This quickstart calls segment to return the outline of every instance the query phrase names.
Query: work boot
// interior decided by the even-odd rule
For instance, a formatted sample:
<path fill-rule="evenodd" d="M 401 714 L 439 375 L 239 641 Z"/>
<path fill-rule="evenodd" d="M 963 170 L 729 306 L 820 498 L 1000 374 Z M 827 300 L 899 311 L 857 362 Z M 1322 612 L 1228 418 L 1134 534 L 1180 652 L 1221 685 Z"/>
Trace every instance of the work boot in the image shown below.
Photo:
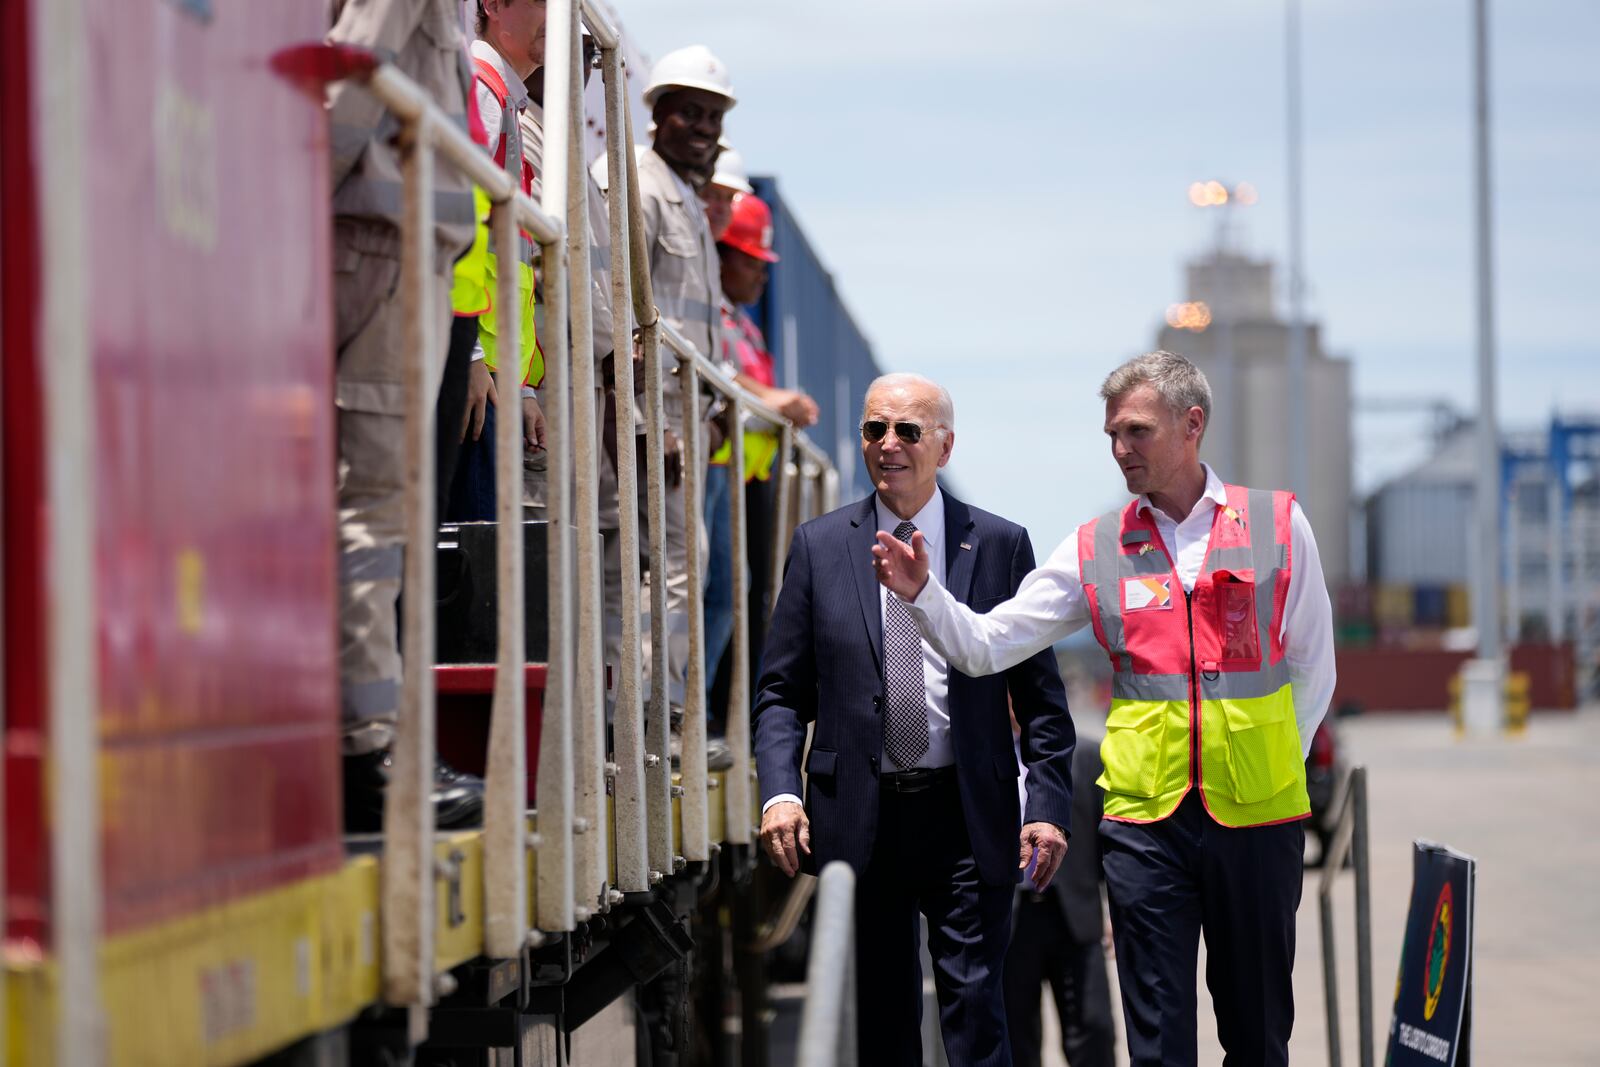
<path fill-rule="evenodd" d="M 385 792 L 392 768 L 392 756 L 386 748 L 374 752 L 344 757 L 344 830 L 348 834 L 376 833 L 382 830 Z M 455 770 L 441 760 L 436 763 L 431 798 L 435 811 L 436 828 L 454 830 L 482 825 L 484 784 L 481 778 Z"/>

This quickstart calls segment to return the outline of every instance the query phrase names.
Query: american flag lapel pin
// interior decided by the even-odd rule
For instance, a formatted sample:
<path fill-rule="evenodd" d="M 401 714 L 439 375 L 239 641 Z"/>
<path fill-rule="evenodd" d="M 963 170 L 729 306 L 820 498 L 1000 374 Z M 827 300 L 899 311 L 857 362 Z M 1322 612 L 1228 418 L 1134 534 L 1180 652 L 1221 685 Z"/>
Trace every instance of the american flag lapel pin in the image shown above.
<path fill-rule="evenodd" d="M 963 550 L 967 550 L 970 551 L 972 546 L 969 543 L 963 542 L 958 546 Z"/>

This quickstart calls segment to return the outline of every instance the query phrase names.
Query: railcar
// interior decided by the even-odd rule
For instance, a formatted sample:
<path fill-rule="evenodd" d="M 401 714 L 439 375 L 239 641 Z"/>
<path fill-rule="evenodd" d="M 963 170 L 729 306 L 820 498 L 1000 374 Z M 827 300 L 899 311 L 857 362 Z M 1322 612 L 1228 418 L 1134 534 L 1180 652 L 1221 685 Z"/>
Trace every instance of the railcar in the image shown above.
<path fill-rule="evenodd" d="M 597 660 L 578 621 L 595 590 L 571 584 L 594 524 L 579 508 L 534 537 L 518 565 L 542 579 L 501 607 L 544 636 L 540 655 L 428 666 L 429 749 L 495 774 L 495 739 L 517 738 L 516 782 L 492 781 L 490 803 L 514 814 L 513 831 L 440 833 L 391 809 L 384 834 L 352 839 L 341 834 L 328 162 L 320 80 L 345 75 L 383 81 L 381 57 L 335 57 L 317 49 L 328 18 L 323 0 L 17 0 L 0 7 L 0 405 L 0 474 L 4 479 L 3 895 L 4 1062 L 17 1065 L 409 1062 L 555 1062 L 557 1040 L 621 998 L 639 1007 L 640 1054 L 661 1063 L 720 1059 L 724 1014 L 744 1015 L 746 1063 L 760 1062 L 762 951 L 782 939 L 804 901 L 759 885 L 748 739 L 749 664 L 730 687 L 731 772 L 666 768 L 664 710 L 606 673 L 619 724 L 607 730 L 598 708 L 608 684 L 585 685 L 581 665 Z M 796 252 L 762 311 L 781 365 L 851 383 L 873 374 L 872 355 L 789 214 L 778 247 Z M 837 497 L 841 428 L 824 447 L 785 428 L 785 452 L 748 549 L 760 581 L 776 571 L 787 530 Z M 654 322 L 637 268 L 627 288 L 654 390 L 670 362 L 726 394 L 739 417 L 762 418 L 759 406 Z M 605 78 L 622 75 L 619 32 L 592 2 L 551 3 L 551 48 L 560 49 L 581 16 L 601 42 Z M 610 110 L 589 126 L 621 147 L 628 128 L 623 111 Z M 644 749 L 644 768 L 618 767 L 626 718 Z M 739 626 L 758 628 L 767 590 L 756 587 Z M 571 751 L 559 792 L 540 773 Z M 561 240 L 545 242 L 546 270 L 567 263 Z M 569 423 L 555 441 L 583 459 Z"/>

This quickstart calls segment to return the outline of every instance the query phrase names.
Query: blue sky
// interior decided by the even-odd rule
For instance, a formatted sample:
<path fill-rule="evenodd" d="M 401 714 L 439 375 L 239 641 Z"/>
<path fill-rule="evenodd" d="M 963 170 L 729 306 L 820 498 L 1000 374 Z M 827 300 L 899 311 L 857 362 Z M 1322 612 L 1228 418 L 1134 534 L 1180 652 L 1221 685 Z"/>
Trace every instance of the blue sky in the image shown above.
<path fill-rule="evenodd" d="M 703 42 L 730 64 L 739 101 L 726 130 L 755 173 L 774 173 L 887 369 L 920 371 L 946 382 L 956 399 L 958 431 L 951 473 L 971 501 L 1027 524 L 1042 555 L 1084 518 L 1117 501 L 1122 488 L 1101 437 L 1097 382 L 1118 361 L 1152 346 L 1164 307 L 1181 297 L 1181 262 L 1209 243 L 1210 220 L 1186 201 L 1192 180 L 1252 181 L 1261 201 L 1243 214 L 1245 248 L 1281 259 L 1285 244 L 1283 6 L 1262 0 L 948 3 L 731 0 L 620 3 L 629 33 L 651 54 Z M 1357 396 L 1443 396 L 1474 407 L 1469 0 L 1305 0 L 1303 18 L 1308 305 L 1332 351 L 1352 358 Z M 1502 418 L 1508 426 L 1536 426 L 1553 410 L 1600 413 L 1600 268 L 1600 4 L 1592 0 L 1501 0 L 1492 11 L 1498 326 Z M 1368 486 L 1425 454 L 1424 415 L 1357 417 L 1357 485 Z"/>

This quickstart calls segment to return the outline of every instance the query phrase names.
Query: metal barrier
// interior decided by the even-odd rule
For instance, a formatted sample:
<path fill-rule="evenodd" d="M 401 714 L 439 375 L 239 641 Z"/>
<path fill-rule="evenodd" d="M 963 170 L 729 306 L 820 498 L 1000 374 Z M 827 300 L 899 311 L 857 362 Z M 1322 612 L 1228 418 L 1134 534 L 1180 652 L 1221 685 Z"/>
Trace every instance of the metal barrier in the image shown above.
<path fill-rule="evenodd" d="M 1342 1064 L 1338 1004 L 1332 888 L 1347 858 L 1351 859 L 1354 870 L 1357 941 L 1358 1049 L 1360 1067 L 1374 1067 L 1373 1027 L 1370 874 L 1368 858 L 1368 820 L 1367 767 L 1357 766 L 1348 775 L 1334 835 L 1323 858 L 1323 870 L 1318 890 L 1329 1062 L 1330 1067 L 1338 1067 Z"/>
<path fill-rule="evenodd" d="M 857 1056 L 854 871 L 843 861 L 829 862 L 818 879 L 816 911 L 812 931 L 813 945 L 807 971 L 808 994 L 802 1013 L 797 1060 L 798 1067 L 855 1067 Z"/>

